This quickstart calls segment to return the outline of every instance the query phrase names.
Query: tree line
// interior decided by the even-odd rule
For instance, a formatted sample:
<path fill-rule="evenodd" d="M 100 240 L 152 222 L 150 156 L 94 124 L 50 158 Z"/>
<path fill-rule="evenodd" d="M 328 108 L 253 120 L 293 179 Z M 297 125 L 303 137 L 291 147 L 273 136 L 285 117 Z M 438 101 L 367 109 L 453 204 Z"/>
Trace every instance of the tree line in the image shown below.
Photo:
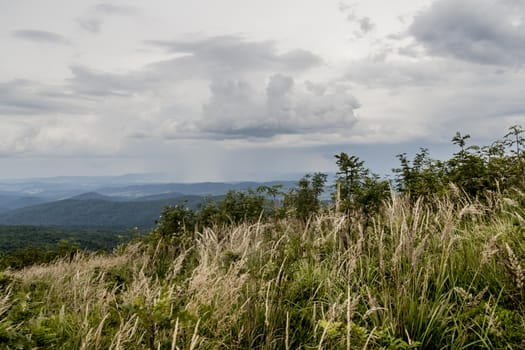
<path fill-rule="evenodd" d="M 197 212 L 180 205 L 165 207 L 153 233 L 165 237 L 178 236 L 187 238 L 188 231 L 214 225 L 238 224 L 242 222 L 252 223 L 260 221 L 288 218 L 293 218 L 305 222 L 324 209 L 347 214 L 351 226 L 352 222 L 368 226 L 372 217 L 390 196 L 406 196 L 412 201 L 447 195 L 452 187 L 461 191 L 467 196 L 482 201 L 488 193 L 496 191 L 511 196 L 513 191 L 522 191 L 525 187 L 525 162 L 524 158 L 525 132 L 521 126 L 516 125 L 509 128 L 506 135 L 486 146 L 469 145 L 470 135 L 457 132 L 450 141 L 458 148 L 449 160 L 439 160 L 431 158 L 428 148 L 421 148 L 411 160 L 405 152 L 396 156 L 401 164 L 392 170 L 393 176 L 389 178 L 383 178 L 371 171 L 359 157 L 342 152 L 334 156 L 338 170 L 334 182 L 330 187 L 327 183 L 328 175 L 320 172 L 307 174 L 298 181 L 296 187 L 286 192 L 282 191 L 282 185 L 263 186 L 245 191 L 229 191 L 221 201 L 208 201 Z M 331 200 L 323 200 L 322 196 L 327 190 L 331 192 Z"/>

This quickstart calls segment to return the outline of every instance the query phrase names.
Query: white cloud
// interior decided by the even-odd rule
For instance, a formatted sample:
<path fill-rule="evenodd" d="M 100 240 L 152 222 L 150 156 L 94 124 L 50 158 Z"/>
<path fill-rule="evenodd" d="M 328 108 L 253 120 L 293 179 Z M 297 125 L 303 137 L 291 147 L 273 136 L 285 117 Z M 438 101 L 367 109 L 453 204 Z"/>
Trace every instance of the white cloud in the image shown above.
<path fill-rule="evenodd" d="M 354 111 L 359 107 L 359 103 L 348 91 L 334 87 L 323 86 L 323 93 L 319 94 L 320 89 L 313 93 L 311 89 L 311 82 L 297 85 L 291 77 L 279 74 L 269 76 L 265 89 L 256 90 L 244 81 L 217 81 L 212 83 L 210 87 L 212 95 L 209 101 L 204 107 L 203 117 L 196 124 L 199 130 L 216 138 L 239 138 L 243 139 L 258 138 L 272 138 L 278 135 L 303 134 L 313 133 L 322 134 L 347 134 L 357 120 Z"/>
<path fill-rule="evenodd" d="M 96 117 L 87 115 L 78 117 L 74 119 L 65 117 L 41 117 L 34 119 L 21 121 L 14 119 L 4 120 L 0 129 L 0 155 L 9 156 L 24 154 L 33 156 L 37 155 L 68 156 L 97 155 L 101 156 L 114 154 L 120 147 L 119 139 L 112 137 L 111 130 L 101 130 L 101 121 Z"/>

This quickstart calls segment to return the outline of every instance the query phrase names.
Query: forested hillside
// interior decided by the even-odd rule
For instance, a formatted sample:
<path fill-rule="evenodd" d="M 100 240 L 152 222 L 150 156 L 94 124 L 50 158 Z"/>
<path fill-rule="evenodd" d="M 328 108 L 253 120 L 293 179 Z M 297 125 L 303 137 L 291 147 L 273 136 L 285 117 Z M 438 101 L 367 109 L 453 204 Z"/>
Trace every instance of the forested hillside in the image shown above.
<path fill-rule="evenodd" d="M 199 196 L 178 196 L 180 197 L 152 200 L 136 201 L 111 201 L 104 199 L 81 198 L 64 200 L 26 207 L 0 214 L 0 224 L 7 225 L 32 225 L 76 227 L 134 228 L 132 227 L 149 228 L 154 226 L 155 222 L 164 206 L 169 205 L 184 205 L 196 210 L 206 199 Z"/>

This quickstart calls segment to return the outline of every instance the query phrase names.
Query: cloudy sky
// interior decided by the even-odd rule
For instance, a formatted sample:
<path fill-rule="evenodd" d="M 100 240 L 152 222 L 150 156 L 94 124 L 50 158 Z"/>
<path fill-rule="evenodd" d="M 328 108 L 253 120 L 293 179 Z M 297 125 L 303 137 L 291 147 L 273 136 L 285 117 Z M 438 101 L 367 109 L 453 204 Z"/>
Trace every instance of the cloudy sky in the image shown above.
<path fill-rule="evenodd" d="M 368 0 L 364 1 L 307 0 L 202 0 L 182 1 L 0 0 L 0 178 L 66 175 L 112 175 L 149 172 L 167 173 L 174 181 L 280 179 L 311 171 L 335 171 L 333 154 L 343 151 L 361 156 L 374 171 L 385 172 L 397 164 L 394 155 L 426 145 L 436 157 L 450 151 L 450 139 L 457 130 L 470 134 L 480 144 L 503 136 L 510 125 L 525 124 L 525 2 L 520 0 Z"/>

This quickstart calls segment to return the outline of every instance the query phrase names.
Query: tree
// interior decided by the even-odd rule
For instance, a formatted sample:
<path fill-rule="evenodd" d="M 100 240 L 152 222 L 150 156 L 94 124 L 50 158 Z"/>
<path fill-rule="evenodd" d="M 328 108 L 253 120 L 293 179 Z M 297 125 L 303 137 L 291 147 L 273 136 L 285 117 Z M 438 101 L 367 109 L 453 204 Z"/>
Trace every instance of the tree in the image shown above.
<path fill-rule="evenodd" d="M 505 142 L 508 146 L 512 148 L 511 152 L 516 162 L 515 173 L 517 183 L 521 183 L 522 187 L 525 183 L 525 163 L 523 155 L 523 148 L 525 145 L 525 131 L 522 127 L 518 125 L 514 125 L 509 128 L 509 132 L 504 136 Z"/>
<path fill-rule="evenodd" d="M 344 213 L 364 216 L 365 220 L 365 226 L 368 226 L 368 220 L 380 207 L 384 199 L 388 196 L 389 190 L 389 185 L 387 181 L 381 180 L 379 176 L 370 172 L 370 170 L 364 167 L 364 161 L 362 161 L 356 156 L 349 156 L 343 152 L 335 156 L 339 170 L 337 173 L 338 192 L 336 196 L 341 203 L 335 205 Z M 353 215 L 350 215 L 351 220 Z"/>
<path fill-rule="evenodd" d="M 459 152 L 455 154 L 461 161 L 465 160 L 467 153 L 465 148 L 466 144 L 466 140 L 470 138 L 472 136 L 468 135 L 470 134 L 462 135 L 458 130 L 455 135 L 452 139 L 452 143 L 459 146 L 460 147 L 460 151 Z"/>
<path fill-rule="evenodd" d="M 360 161 L 359 157 L 355 156 L 350 156 L 342 151 L 340 154 L 333 156 L 337 159 L 336 164 L 340 170 L 335 174 L 337 175 L 338 191 L 338 197 L 341 202 L 339 206 L 341 211 L 348 212 L 352 209 L 355 209 L 355 198 L 358 192 L 364 177 L 368 174 L 368 169 L 364 169 L 364 161 Z"/>
<path fill-rule="evenodd" d="M 163 239 L 172 241 L 176 245 L 181 246 L 192 240 L 192 235 L 195 224 L 195 214 L 192 210 L 181 205 L 177 205 L 173 206 L 166 206 L 163 210 L 159 218 L 156 222 L 157 225 L 153 232 L 158 235 Z"/>
<path fill-rule="evenodd" d="M 227 224 L 238 224 L 242 222 L 247 222 L 252 223 L 257 221 L 261 218 L 266 218 L 270 212 L 268 204 L 264 195 L 259 191 L 254 191 L 250 189 L 246 191 L 229 191 L 222 200 L 215 202 L 207 202 L 198 213 L 197 218 L 199 225 L 206 226 L 210 226 L 214 224 L 222 225 Z"/>
<path fill-rule="evenodd" d="M 525 134 L 525 130 L 519 125 L 514 125 L 509 128 L 509 132 L 503 137 L 506 139 L 508 145 L 516 148 L 511 151 L 518 159 L 522 159 L 522 153 L 523 153 L 522 149 L 525 143 L 525 137 L 521 135 Z"/>
<path fill-rule="evenodd" d="M 466 147 L 466 140 L 470 138 L 469 134 L 462 136 L 458 131 L 452 139 L 452 143 L 460 147 L 459 151 L 453 154 L 453 156 L 447 163 L 448 181 L 453 183 L 470 195 L 476 197 L 486 190 L 488 186 L 487 166 L 480 151 L 480 147 L 475 145 Z"/>
<path fill-rule="evenodd" d="M 301 178 L 297 184 L 297 187 L 289 191 L 289 193 L 285 195 L 284 204 L 285 208 L 291 208 L 299 219 L 306 221 L 313 215 L 318 212 L 321 207 L 320 195 L 324 192 L 324 187 L 327 180 L 327 174 L 318 172 L 312 175 L 308 174 Z"/>
<path fill-rule="evenodd" d="M 279 198 L 283 196 L 284 194 L 281 190 L 283 186 L 282 184 L 276 184 L 272 186 L 268 186 L 262 185 L 257 188 L 257 193 L 261 193 L 265 194 L 270 197 L 271 197 L 273 215 L 276 215 L 278 211 L 279 203 Z"/>
<path fill-rule="evenodd" d="M 268 210 L 266 205 L 266 201 L 264 196 L 250 189 L 246 191 L 229 191 L 226 195 L 224 199 L 217 203 L 220 213 L 224 219 L 227 218 L 230 223 L 239 224 L 237 223 L 246 222 L 252 223 L 258 221 L 261 217 L 265 218 L 268 214 Z"/>
<path fill-rule="evenodd" d="M 369 176 L 365 177 L 358 195 L 357 202 L 365 219 L 364 226 L 367 227 L 371 218 L 378 212 L 386 199 L 387 199 L 390 192 L 390 187 L 388 182 L 380 179 L 378 175 L 372 174 Z"/>
<path fill-rule="evenodd" d="M 444 192 L 446 185 L 444 178 L 445 170 L 444 165 L 441 161 L 437 161 L 430 158 L 428 149 L 420 147 L 420 151 L 414 156 L 413 162 L 408 159 L 405 152 L 396 156 L 400 161 L 402 167 L 392 169 L 396 176 L 396 191 L 407 194 L 412 200 L 416 200 L 421 197 L 427 197 L 434 194 Z"/>

